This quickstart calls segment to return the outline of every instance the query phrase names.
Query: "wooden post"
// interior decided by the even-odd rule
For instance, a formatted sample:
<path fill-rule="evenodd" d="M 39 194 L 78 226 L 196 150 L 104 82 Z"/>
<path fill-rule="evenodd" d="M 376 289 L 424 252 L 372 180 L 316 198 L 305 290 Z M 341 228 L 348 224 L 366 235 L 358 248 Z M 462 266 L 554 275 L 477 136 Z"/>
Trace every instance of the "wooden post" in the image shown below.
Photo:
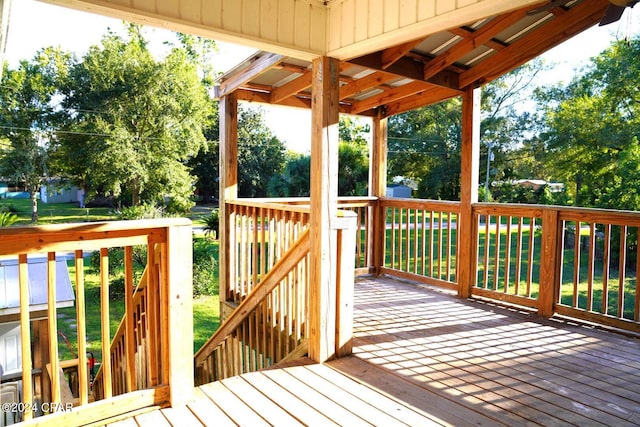
<path fill-rule="evenodd" d="M 354 284 L 355 275 L 354 266 L 354 252 L 356 245 L 356 237 L 358 216 L 355 212 L 349 211 L 341 211 L 337 226 L 338 230 L 338 259 L 336 285 L 336 308 L 336 357 L 342 357 L 352 354 L 353 324 Z"/>
<path fill-rule="evenodd" d="M 542 233 L 540 269 L 540 288 L 538 298 L 538 314 L 543 317 L 549 317 L 553 316 L 556 299 L 556 292 L 557 270 L 558 261 L 557 256 L 559 237 L 559 232 L 558 211 L 554 209 L 544 208 L 542 218 Z M 576 245 L 579 245 L 579 229 L 576 232 Z"/>
<path fill-rule="evenodd" d="M 22 371 L 22 402 L 34 403 L 34 398 L 33 393 L 31 345 L 30 319 L 29 306 L 28 267 L 26 254 L 19 254 L 19 279 L 20 301 L 20 325 L 21 341 Z M 26 420 L 33 418 L 33 406 L 27 405 L 23 414 L 23 419 Z"/>
<path fill-rule="evenodd" d="M 387 145 L 388 127 L 387 118 L 382 117 L 381 111 L 378 111 L 378 115 L 373 118 L 372 129 L 372 142 L 369 171 L 369 195 L 378 198 L 376 205 L 373 211 L 373 219 L 371 222 L 371 237 L 370 241 L 372 246 L 372 262 L 375 274 L 379 275 L 382 267 L 384 266 L 385 246 L 386 220 L 386 214 L 380 203 L 379 198 L 386 197 L 387 169 Z"/>
<path fill-rule="evenodd" d="M 219 284 L 220 308 L 221 320 L 225 320 L 227 311 L 226 305 L 231 277 L 230 260 L 230 235 L 232 229 L 229 223 L 226 201 L 236 199 L 238 192 L 237 186 L 238 182 L 237 165 L 238 161 L 237 144 L 238 137 L 237 132 L 237 94 L 233 92 L 220 98 L 219 107 L 220 123 L 219 172 L 220 177 L 219 186 Z"/>
<path fill-rule="evenodd" d="M 336 291 L 335 286 L 337 259 L 337 233 L 333 226 L 337 213 L 338 148 L 339 96 L 339 60 L 321 56 L 313 61 L 312 94 L 311 182 L 310 191 L 311 207 L 310 220 L 311 246 L 310 250 L 309 331 L 309 357 L 318 362 L 323 362 L 334 356 L 335 344 Z"/>
<path fill-rule="evenodd" d="M 169 358 L 168 362 L 170 393 L 170 400 L 173 407 L 183 406 L 192 399 L 194 387 L 194 372 L 192 344 L 193 340 L 193 329 L 192 274 L 184 274 L 192 271 L 192 229 L 190 225 L 169 226 L 168 237 L 166 258 L 166 278 L 168 313 L 168 346 Z"/>
<path fill-rule="evenodd" d="M 50 361 L 49 344 L 48 346 L 49 334 L 48 319 L 33 320 L 33 345 L 34 369 L 38 369 L 41 372 L 39 380 L 35 382 L 34 399 L 40 399 L 40 403 L 44 402 L 48 403 L 52 402 L 51 389 L 51 381 L 46 366 Z"/>
<path fill-rule="evenodd" d="M 469 298 L 475 281 L 474 277 L 476 250 L 474 243 L 477 240 L 473 238 L 473 214 L 472 205 L 478 201 L 479 160 L 480 144 L 480 90 L 468 86 L 463 93 L 462 110 L 462 136 L 461 159 L 461 181 L 460 198 L 461 202 L 460 213 L 458 217 L 458 277 L 458 293 L 461 297 Z"/>

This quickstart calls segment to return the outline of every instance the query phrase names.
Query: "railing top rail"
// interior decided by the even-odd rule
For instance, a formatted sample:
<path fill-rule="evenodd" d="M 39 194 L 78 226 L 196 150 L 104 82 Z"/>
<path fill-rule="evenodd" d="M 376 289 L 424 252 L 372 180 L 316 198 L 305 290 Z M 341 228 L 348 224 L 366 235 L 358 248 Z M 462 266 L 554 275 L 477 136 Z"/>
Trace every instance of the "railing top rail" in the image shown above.
<path fill-rule="evenodd" d="M 459 201 L 447 201 L 424 199 L 400 198 L 383 197 L 379 199 L 383 206 L 396 207 L 408 207 L 424 209 L 438 211 L 438 210 L 455 212 L 459 212 L 461 204 Z"/>
<path fill-rule="evenodd" d="M 526 211 L 533 212 L 538 216 L 542 216 L 542 211 L 547 210 L 557 211 L 560 220 L 615 224 L 617 225 L 640 226 L 640 212 L 636 211 L 617 210 L 598 208 L 589 208 L 568 206 L 550 205 L 541 205 L 533 204 L 529 205 L 517 204 L 495 203 L 475 203 L 472 208 L 480 213 L 518 212 L 518 213 Z"/>
<path fill-rule="evenodd" d="M 294 205 L 282 203 L 278 200 L 273 202 L 268 199 L 232 199 L 225 202 L 229 205 L 263 208 L 268 209 L 275 209 L 290 212 L 294 212 L 307 213 L 311 212 L 309 206 L 303 205 Z"/>
<path fill-rule="evenodd" d="M 0 256 L 22 253 L 43 252 L 96 247 L 96 241 L 112 240 L 113 246 L 117 246 L 116 242 L 121 239 L 123 244 L 129 245 L 146 243 L 146 239 L 154 236 L 159 240 L 166 240 L 166 228 L 174 226 L 191 226 L 191 220 L 184 218 L 168 218 L 162 219 L 101 222 L 57 224 L 38 226 L 9 227 L 0 229 Z"/>

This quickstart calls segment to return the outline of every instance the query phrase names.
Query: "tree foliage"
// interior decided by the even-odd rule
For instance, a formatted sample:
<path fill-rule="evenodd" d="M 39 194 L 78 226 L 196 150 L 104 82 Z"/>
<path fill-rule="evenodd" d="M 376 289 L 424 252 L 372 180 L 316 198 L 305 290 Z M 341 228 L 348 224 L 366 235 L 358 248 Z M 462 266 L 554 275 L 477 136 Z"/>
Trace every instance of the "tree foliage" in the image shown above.
<path fill-rule="evenodd" d="M 60 114 L 55 107 L 54 98 L 58 95 L 59 79 L 66 74 L 71 56 L 57 49 L 48 48 L 39 51 L 31 61 L 23 60 L 15 70 L 5 67 L 0 84 L 0 176 L 25 185 L 32 201 L 32 221 L 38 221 L 37 194 L 48 173 L 49 168 L 48 147 L 56 141 L 54 132 L 60 121 Z"/>
<path fill-rule="evenodd" d="M 200 81 L 195 65 L 183 49 L 175 48 L 161 61 L 156 61 L 151 54 L 139 26 L 130 24 L 126 39 L 111 32 L 104 36 L 100 46 L 92 46 L 87 54 L 72 69 L 64 87 L 63 109 L 68 112 L 67 135 L 56 148 L 56 156 L 60 165 L 86 189 L 89 197 L 101 194 L 113 196 L 131 205 L 164 203 L 170 199 L 178 212 L 189 208 L 193 182 L 186 160 L 196 154 L 204 142 L 203 130 L 209 117 L 210 105 L 205 88 Z"/>
<path fill-rule="evenodd" d="M 581 76 L 573 80 L 566 88 L 556 87 L 538 91 L 538 99 L 545 108 L 545 127 L 541 136 L 546 148 L 545 160 L 552 168 L 556 177 L 570 185 L 569 189 L 576 205 L 640 210 L 640 200 L 636 195 L 640 193 L 640 177 L 637 166 L 640 129 L 640 64 L 637 59 L 640 55 L 640 36 L 632 40 L 616 42 L 592 61 L 592 66 Z"/>

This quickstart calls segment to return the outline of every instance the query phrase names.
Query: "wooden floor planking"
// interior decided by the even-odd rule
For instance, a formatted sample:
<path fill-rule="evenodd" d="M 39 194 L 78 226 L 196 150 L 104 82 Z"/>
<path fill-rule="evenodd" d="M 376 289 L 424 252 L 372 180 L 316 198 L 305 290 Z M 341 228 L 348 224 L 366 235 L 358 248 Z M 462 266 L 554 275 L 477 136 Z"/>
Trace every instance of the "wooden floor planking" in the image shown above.
<path fill-rule="evenodd" d="M 345 425 L 540 426 L 623 426 L 640 425 L 640 340 L 554 320 L 542 320 L 531 314 L 483 302 L 458 299 L 447 292 L 399 282 L 386 278 L 356 280 L 354 327 L 354 355 L 321 365 L 312 364 L 306 359 L 283 368 L 247 374 L 196 388 L 196 398 L 185 407 L 157 410 L 118 422 L 118 426 L 148 426 L 307 425 L 314 426 Z"/>

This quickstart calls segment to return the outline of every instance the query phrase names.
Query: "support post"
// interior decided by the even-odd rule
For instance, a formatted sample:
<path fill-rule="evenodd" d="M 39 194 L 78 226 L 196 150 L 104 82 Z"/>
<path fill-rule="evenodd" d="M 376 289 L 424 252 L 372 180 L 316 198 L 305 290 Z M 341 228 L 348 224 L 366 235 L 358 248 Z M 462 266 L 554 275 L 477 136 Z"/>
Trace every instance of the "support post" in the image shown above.
<path fill-rule="evenodd" d="M 220 178 L 219 187 L 219 278 L 220 312 L 223 321 L 228 315 L 227 303 L 229 288 L 231 281 L 230 254 L 231 256 L 230 234 L 232 229 L 229 223 L 229 217 L 225 201 L 236 199 L 238 194 L 238 175 L 237 171 L 238 157 L 237 143 L 238 139 L 237 128 L 238 124 L 237 111 L 237 93 L 233 92 L 222 97 L 219 102 L 220 139 L 219 154 L 219 172 Z"/>
<path fill-rule="evenodd" d="M 476 240 L 473 236 L 473 204 L 478 202 L 479 157 L 480 149 L 480 88 L 467 87 L 464 91 L 462 97 L 462 136 L 461 159 L 461 184 L 460 195 L 461 205 L 457 223 L 458 229 L 458 292 L 459 296 L 466 298 L 470 297 L 475 278 L 474 278 L 476 251 L 475 244 Z"/>
<path fill-rule="evenodd" d="M 388 122 L 387 118 L 382 116 L 382 112 L 379 110 L 377 115 L 373 118 L 372 129 L 372 142 L 369 171 L 369 195 L 378 198 L 375 206 L 373 210 L 373 216 L 370 239 L 372 246 L 372 264 L 374 268 L 374 274 L 379 275 L 382 267 L 384 266 L 386 221 L 386 213 L 381 204 L 379 199 L 386 196 L 387 170 L 387 148 Z"/>
<path fill-rule="evenodd" d="M 553 317 L 556 299 L 556 291 L 558 256 L 557 256 L 559 237 L 559 230 L 558 211 L 554 209 L 544 208 L 542 218 L 542 236 L 541 249 L 540 272 L 540 287 L 538 299 L 538 313 L 540 317 Z M 579 244 L 579 235 L 576 231 L 576 245 Z"/>
<path fill-rule="evenodd" d="M 311 146 L 310 227 L 311 239 L 309 272 L 310 276 L 309 305 L 309 357 L 318 362 L 323 362 L 333 357 L 335 352 L 336 290 L 335 286 L 337 262 L 337 233 L 334 226 L 337 212 L 339 94 L 339 60 L 321 56 L 313 61 L 312 94 L 312 131 Z"/>
<path fill-rule="evenodd" d="M 337 225 L 338 231 L 338 259 L 336 287 L 337 288 L 336 305 L 337 309 L 336 316 L 336 347 L 335 351 L 337 357 L 343 357 L 351 354 L 353 345 L 353 322 L 354 316 L 353 312 L 354 302 L 354 281 L 355 277 L 354 264 L 354 250 L 356 246 L 356 236 L 358 216 L 355 212 L 349 211 L 340 211 Z"/>
<path fill-rule="evenodd" d="M 163 274 L 166 278 L 168 313 L 168 328 L 166 332 L 168 336 L 168 371 L 170 390 L 170 399 L 172 407 L 177 407 L 185 405 L 192 399 L 194 387 L 194 364 L 187 361 L 193 361 L 193 353 L 191 344 L 193 340 L 193 294 L 192 275 L 187 273 L 192 271 L 192 228 L 190 224 L 172 226 L 168 228 L 168 233 L 166 249 L 166 266 L 163 266 Z"/>

